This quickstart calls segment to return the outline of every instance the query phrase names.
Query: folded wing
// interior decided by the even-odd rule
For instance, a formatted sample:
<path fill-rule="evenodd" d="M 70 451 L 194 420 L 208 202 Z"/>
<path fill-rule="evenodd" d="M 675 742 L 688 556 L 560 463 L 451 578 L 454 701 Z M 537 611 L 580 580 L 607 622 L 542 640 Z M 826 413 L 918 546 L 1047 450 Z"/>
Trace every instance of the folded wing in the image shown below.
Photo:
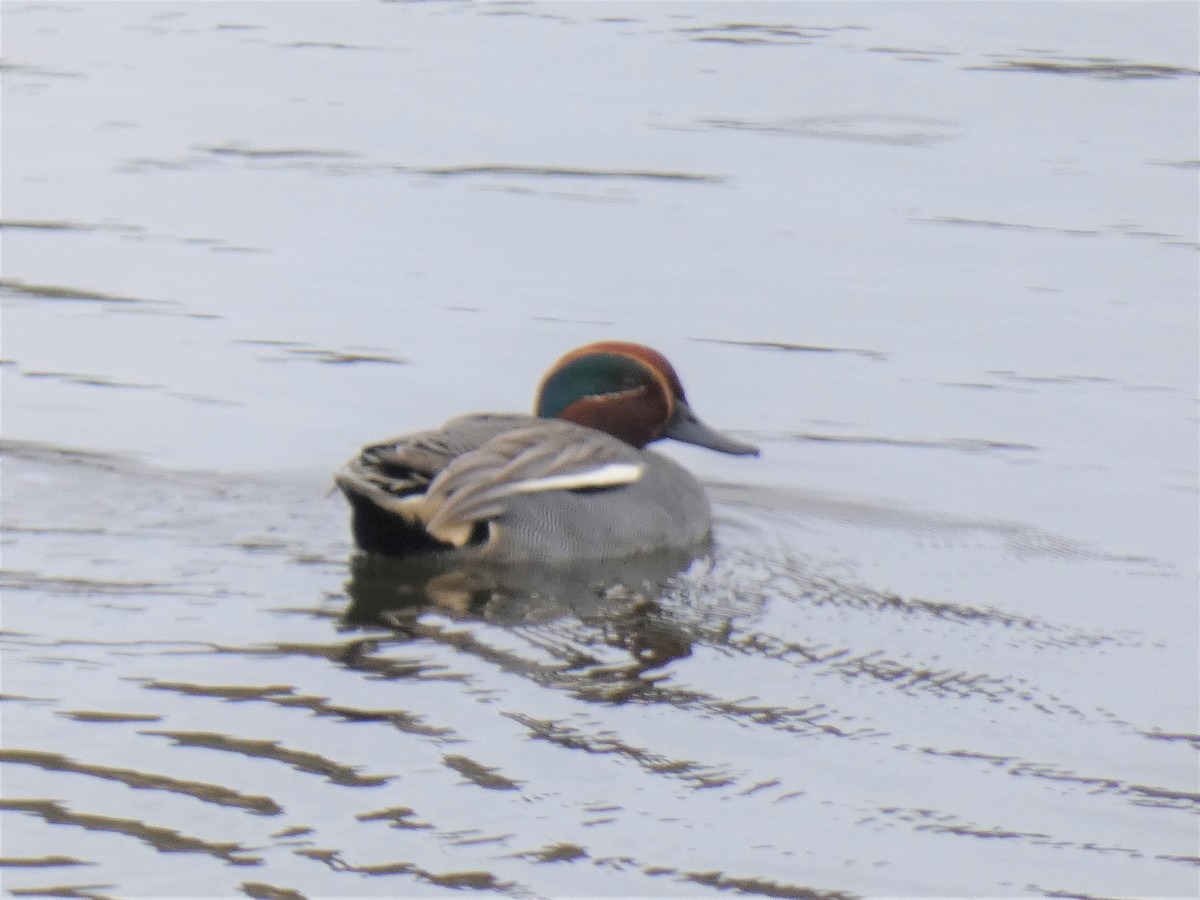
<path fill-rule="evenodd" d="M 509 501 L 515 496 L 548 491 L 606 490 L 639 480 L 644 468 L 637 451 L 617 438 L 565 421 L 519 416 L 473 416 L 450 421 L 443 428 L 368 447 L 337 474 L 337 482 L 344 492 L 361 498 L 442 543 L 461 548 L 473 539 L 480 524 L 503 516 Z"/>

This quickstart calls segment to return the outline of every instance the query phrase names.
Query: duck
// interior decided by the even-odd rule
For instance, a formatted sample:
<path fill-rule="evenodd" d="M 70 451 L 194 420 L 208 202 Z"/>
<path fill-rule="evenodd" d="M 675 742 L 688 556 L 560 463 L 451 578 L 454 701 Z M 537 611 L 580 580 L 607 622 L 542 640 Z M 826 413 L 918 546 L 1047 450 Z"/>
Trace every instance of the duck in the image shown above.
<path fill-rule="evenodd" d="M 550 564 L 619 559 L 659 551 L 676 551 L 702 546 L 711 540 L 711 510 L 700 482 L 683 465 L 646 446 L 667 438 L 737 456 L 759 455 L 758 447 L 705 425 L 691 409 L 675 369 L 663 354 L 645 345 L 609 339 L 579 347 L 561 356 L 540 380 L 532 414 L 486 412 L 458 416 L 437 427 L 367 445 L 336 472 L 334 480 L 350 505 L 353 540 L 361 552 L 390 557 L 444 557 L 448 560 Z"/>

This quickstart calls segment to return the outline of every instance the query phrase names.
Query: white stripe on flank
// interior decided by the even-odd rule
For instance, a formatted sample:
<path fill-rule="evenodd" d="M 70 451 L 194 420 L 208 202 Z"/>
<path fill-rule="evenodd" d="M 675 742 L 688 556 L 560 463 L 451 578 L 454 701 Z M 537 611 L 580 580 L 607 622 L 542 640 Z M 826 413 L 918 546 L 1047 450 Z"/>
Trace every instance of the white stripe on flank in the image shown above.
<path fill-rule="evenodd" d="M 633 483 L 639 479 L 643 471 L 641 464 L 627 463 L 608 463 L 597 468 L 567 475 L 562 475 L 531 479 L 514 483 L 511 487 L 512 493 L 531 493 L 555 490 L 573 490 L 610 487 Z"/>

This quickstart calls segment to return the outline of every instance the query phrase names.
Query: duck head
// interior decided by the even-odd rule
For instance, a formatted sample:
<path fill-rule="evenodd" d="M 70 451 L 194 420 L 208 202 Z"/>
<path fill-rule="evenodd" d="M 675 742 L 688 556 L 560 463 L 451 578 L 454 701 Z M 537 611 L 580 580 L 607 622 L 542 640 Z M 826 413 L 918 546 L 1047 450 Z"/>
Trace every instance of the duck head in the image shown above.
<path fill-rule="evenodd" d="M 544 377 L 538 391 L 534 414 L 544 418 L 561 418 L 608 433 L 638 448 L 658 439 L 669 438 L 734 455 L 758 455 L 758 448 L 709 427 L 696 416 L 686 401 L 682 385 L 673 367 L 663 355 L 648 346 L 622 341 L 603 341 L 580 347 L 563 356 Z"/>

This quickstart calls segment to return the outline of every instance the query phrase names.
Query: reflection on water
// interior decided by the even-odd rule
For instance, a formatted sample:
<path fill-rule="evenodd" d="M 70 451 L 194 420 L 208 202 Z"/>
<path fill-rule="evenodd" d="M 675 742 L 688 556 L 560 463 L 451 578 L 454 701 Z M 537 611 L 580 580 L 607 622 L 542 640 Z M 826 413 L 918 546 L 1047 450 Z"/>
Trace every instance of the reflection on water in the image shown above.
<path fill-rule="evenodd" d="M 674 577 L 697 560 L 692 552 L 672 551 L 627 559 L 613 564 L 593 563 L 581 566 L 490 565 L 479 563 L 452 565 L 429 559 L 394 559 L 358 553 L 351 560 L 351 578 L 346 587 L 350 603 L 342 618 L 343 627 L 385 627 L 406 640 L 434 636 L 438 633 L 422 625 L 421 616 L 432 609 L 465 620 L 475 618 L 504 625 L 539 626 L 537 643 L 554 661 L 540 666 L 542 680 L 574 681 L 614 700 L 650 683 L 646 674 L 690 653 L 693 639 L 683 622 L 674 621 L 667 607 Z M 625 662 L 602 662 L 594 648 L 609 648 L 629 654 Z M 527 662 L 516 656 L 511 660 L 527 677 L 532 674 Z"/>
<path fill-rule="evenodd" d="M 718 490 L 717 544 L 702 556 L 663 555 L 603 568 L 456 567 L 351 554 L 339 501 L 320 502 L 322 481 L 158 471 L 118 458 L 22 443 L 5 446 L 5 828 L 5 863 L 13 885 L 122 884 L 132 860 L 160 894 L 190 890 L 171 862 L 138 850 L 188 854 L 211 892 L 348 895 L 463 887 L 551 896 L 576 883 L 619 894 L 717 889 L 784 897 L 850 897 L 836 849 L 858 843 L 874 868 L 919 878 L 917 852 L 963 854 L 976 872 L 1021 865 L 1043 884 L 1140 877 L 1148 865 L 1178 867 L 1180 879 L 1195 859 L 1179 826 L 1200 811 L 1200 797 L 1179 776 L 1176 757 L 1200 739 L 1107 679 L 1114 666 L 1139 683 L 1190 653 L 1156 632 L 1006 609 L 954 590 L 947 596 L 885 590 L 796 548 L 837 543 L 862 558 L 900 555 L 972 583 L 994 565 L 1043 592 L 1088 576 L 1098 596 L 1121 596 L 1123 571 L 1170 580 L 1154 560 L 1113 559 L 1048 536 L 795 496 L 787 504 L 750 490 Z M 47 854 L 59 828 L 72 828 L 71 854 Z M 72 878 L 81 865 L 103 878 Z M 752 849 L 731 835 L 755 834 Z"/>

